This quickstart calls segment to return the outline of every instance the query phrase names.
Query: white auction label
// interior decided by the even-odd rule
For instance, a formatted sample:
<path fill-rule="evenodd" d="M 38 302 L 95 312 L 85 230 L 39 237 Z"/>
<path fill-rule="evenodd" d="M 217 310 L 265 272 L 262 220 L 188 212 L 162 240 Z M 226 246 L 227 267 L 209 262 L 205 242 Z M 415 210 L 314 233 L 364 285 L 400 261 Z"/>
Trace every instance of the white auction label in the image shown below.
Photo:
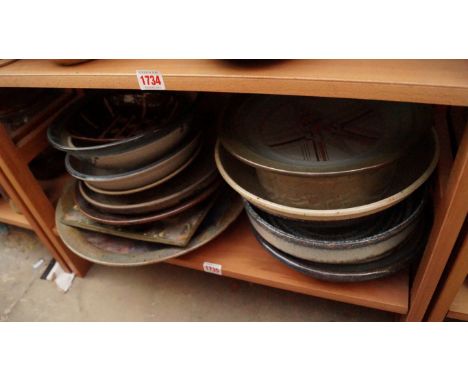
<path fill-rule="evenodd" d="M 141 90 L 165 90 L 165 86 L 162 74 L 158 71 L 152 70 L 137 70 L 136 73 L 137 79 Z"/>
<path fill-rule="evenodd" d="M 219 275 L 222 275 L 222 266 L 219 264 L 212 263 L 208 262 L 204 262 L 203 264 L 203 268 L 205 272 L 211 273 Z"/>

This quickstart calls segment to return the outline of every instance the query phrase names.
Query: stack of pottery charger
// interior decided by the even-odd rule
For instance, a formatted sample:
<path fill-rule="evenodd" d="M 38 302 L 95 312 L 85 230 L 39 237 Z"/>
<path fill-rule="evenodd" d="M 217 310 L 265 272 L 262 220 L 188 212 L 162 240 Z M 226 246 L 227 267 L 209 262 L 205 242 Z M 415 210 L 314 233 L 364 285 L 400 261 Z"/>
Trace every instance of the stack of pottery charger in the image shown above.
<path fill-rule="evenodd" d="M 93 261 L 111 264 L 109 256 L 139 245 L 128 240 L 146 242 L 146 252 L 155 252 L 151 262 L 161 261 L 179 254 L 185 253 L 198 229 L 212 210 L 219 209 L 217 197 L 221 183 L 213 158 L 213 147 L 204 141 L 202 132 L 194 121 L 196 95 L 190 94 L 127 92 L 120 91 L 94 94 L 83 98 L 62 113 L 48 130 L 48 139 L 54 147 L 67 153 L 65 162 L 67 170 L 77 181 L 65 190 L 57 208 L 57 226 L 63 240 L 76 253 Z M 136 250 L 128 252 L 128 264 L 149 263 L 148 259 L 140 261 L 133 259 Z M 99 243 L 100 249 L 108 252 L 99 256 L 99 250 L 83 250 L 89 243 Z M 118 263 L 125 257 L 119 256 Z"/>
<path fill-rule="evenodd" d="M 273 256 L 294 269 L 319 279 L 334 281 L 360 281 L 384 277 L 406 266 L 420 254 L 424 247 L 431 221 L 431 217 L 424 184 L 436 166 L 438 155 L 437 138 L 431 127 L 430 109 L 423 105 L 370 101 L 300 97 L 250 95 L 233 97 L 222 118 L 216 150 L 216 163 L 221 174 L 228 184 L 244 198 L 246 211 L 258 241 Z"/>

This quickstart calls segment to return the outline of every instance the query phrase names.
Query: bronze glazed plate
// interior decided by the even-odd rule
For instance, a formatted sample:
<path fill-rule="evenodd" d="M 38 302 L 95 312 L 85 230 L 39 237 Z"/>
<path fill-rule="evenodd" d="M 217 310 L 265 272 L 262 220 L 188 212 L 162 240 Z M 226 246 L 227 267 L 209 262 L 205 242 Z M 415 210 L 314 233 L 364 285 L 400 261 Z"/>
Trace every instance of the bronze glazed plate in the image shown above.
<path fill-rule="evenodd" d="M 186 95 L 143 93 L 145 92 L 113 92 L 102 95 L 89 96 L 77 101 L 63 112 L 51 125 L 48 131 L 49 142 L 56 148 L 72 155 L 80 160 L 98 168 L 107 169 L 127 169 L 143 166 L 160 158 L 172 151 L 185 138 L 192 128 L 193 107 L 191 98 Z"/>
<path fill-rule="evenodd" d="M 215 158 L 217 167 L 225 181 L 248 201 L 257 207 L 271 214 L 286 218 L 300 220 L 346 220 L 368 215 L 387 209 L 405 198 L 415 191 L 427 180 L 434 170 L 438 160 L 439 152 L 437 137 L 434 131 L 431 136 L 420 144 L 415 151 L 409 154 L 398 163 L 397 175 L 380 200 L 372 203 L 349 208 L 337 209 L 318 209 L 300 208 L 275 202 L 265 191 L 259 181 L 254 168 L 244 163 L 231 155 L 218 143 L 215 150 Z M 327 188 L 322 191 L 327 192 L 331 189 Z"/>
<path fill-rule="evenodd" d="M 385 277 L 395 273 L 407 266 L 422 254 L 427 240 L 428 230 L 428 226 L 418 230 L 417 234 L 409 238 L 399 246 L 392 251 L 388 252 L 386 256 L 370 262 L 357 264 L 328 264 L 318 263 L 296 258 L 286 254 L 269 243 L 254 231 L 255 236 L 261 245 L 273 256 L 291 268 L 295 270 L 317 279 L 334 282 L 357 282 L 371 280 Z"/>
<path fill-rule="evenodd" d="M 256 96 L 234 98 L 233 104 L 225 114 L 220 135 L 221 143 L 232 155 L 256 169 L 259 182 L 272 200 L 278 203 L 301 208 L 322 209 L 348 208 L 380 200 L 393 180 L 399 159 L 417 144 L 424 135 L 430 132 L 430 109 L 426 106 L 389 102 L 304 97 Z"/>
<path fill-rule="evenodd" d="M 78 185 L 76 184 L 74 192 L 75 202 L 82 213 L 87 217 L 99 223 L 113 225 L 121 226 L 138 225 L 150 223 L 175 216 L 195 206 L 209 198 L 218 188 L 219 188 L 221 181 L 214 181 L 209 187 L 197 194 L 175 206 L 159 211 L 143 214 L 127 215 L 113 214 L 100 211 L 96 209 L 84 199 L 78 189 Z"/>
<path fill-rule="evenodd" d="M 240 197 L 228 187 L 221 191 L 222 197 L 218 199 L 191 240 L 185 248 L 180 248 L 166 245 L 119 238 L 104 234 L 91 232 L 64 225 L 59 219 L 63 214 L 61 202 L 58 204 L 56 212 L 56 221 L 58 233 L 68 248 L 79 256 L 95 263 L 114 266 L 138 266 L 156 263 L 186 254 L 198 248 L 216 238 L 237 218 L 242 211 L 242 202 Z"/>
<path fill-rule="evenodd" d="M 80 192 L 85 200 L 98 209 L 105 212 L 121 214 L 128 214 L 145 213 L 169 208 L 179 203 L 205 188 L 214 181 L 218 175 L 214 161 L 213 154 L 213 148 L 205 147 L 193 162 L 186 169 L 176 176 L 163 184 L 144 191 L 128 195 L 107 195 L 96 192 L 88 188 L 87 186 L 80 182 L 79 185 Z"/>
<path fill-rule="evenodd" d="M 176 216 L 159 221 L 147 224 L 135 226 L 112 226 L 96 222 L 88 218 L 80 212 L 73 199 L 72 193 L 65 193 L 61 200 L 63 216 L 60 217 L 60 221 L 64 224 L 74 227 L 125 238 L 156 243 L 185 247 L 191 239 L 207 214 L 214 202 L 212 198 Z"/>
<path fill-rule="evenodd" d="M 316 222 L 291 220 L 277 217 L 264 212 L 245 202 L 245 209 L 252 225 L 257 233 L 265 240 L 276 248 L 289 255 L 306 260 L 319 263 L 336 264 L 353 264 L 367 262 L 381 257 L 398 246 L 415 232 L 421 223 L 421 218 L 426 204 L 425 189 L 421 189 L 396 205 L 384 211 L 362 218 L 336 222 Z"/>
<path fill-rule="evenodd" d="M 201 131 L 190 135 L 184 140 L 180 146 L 162 158 L 148 165 L 123 172 L 112 170 L 97 168 L 68 154 L 65 162 L 67 170 L 73 177 L 84 181 L 89 185 L 106 190 L 130 190 L 139 188 L 153 184 L 161 179 L 165 179 L 176 171 L 182 166 L 198 151 L 200 147 Z"/>

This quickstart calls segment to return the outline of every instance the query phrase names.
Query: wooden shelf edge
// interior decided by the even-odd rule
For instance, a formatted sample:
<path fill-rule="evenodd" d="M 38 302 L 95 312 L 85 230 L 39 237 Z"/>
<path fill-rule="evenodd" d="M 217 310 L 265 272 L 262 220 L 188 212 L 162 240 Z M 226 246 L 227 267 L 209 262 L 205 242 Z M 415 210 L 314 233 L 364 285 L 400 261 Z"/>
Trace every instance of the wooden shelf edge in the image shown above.
<path fill-rule="evenodd" d="M 165 261 L 170 264 L 203 271 L 203 262 L 210 262 L 222 265 L 223 276 L 313 296 L 401 314 L 406 314 L 408 310 L 409 282 L 409 271 L 403 271 L 387 278 L 359 283 L 335 283 L 319 281 L 292 270 L 269 255 L 256 241 L 250 229 L 247 219 L 243 216 L 219 238 L 194 252 L 181 257 Z"/>
<path fill-rule="evenodd" d="M 368 99 L 468 106 L 468 61 L 464 60 L 283 60 L 274 64 L 262 66 L 235 65 L 224 60 L 97 60 L 70 67 L 61 67 L 45 60 L 22 60 L 0 69 L 0 86 L 9 87 L 99 88 L 116 89 L 139 89 L 136 77 L 136 69 L 152 69 L 162 71 L 167 90 L 276 94 Z"/>
<path fill-rule="evenodd" d="M 0 201 L 0 222 L 8 224 L 31 230 L 33 229 L 26 218 L 26 217 L 16 212 L 11 209 L 9 203 L 2 198 Z"/>

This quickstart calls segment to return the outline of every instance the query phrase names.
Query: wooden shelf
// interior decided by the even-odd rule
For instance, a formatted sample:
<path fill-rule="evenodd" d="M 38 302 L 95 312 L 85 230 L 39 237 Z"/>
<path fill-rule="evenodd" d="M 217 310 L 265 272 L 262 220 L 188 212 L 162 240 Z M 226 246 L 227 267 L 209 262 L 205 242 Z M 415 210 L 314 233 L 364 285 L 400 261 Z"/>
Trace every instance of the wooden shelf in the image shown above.
<path fill-rule="evenodd" d="M 222 265 L 222 275 L 234 278 L 300 293 L 328 299 L 404 314 L 408 311 L 409 281 L 408 271 L 403 271 L 393 276 L 383 279 L 358 283 L 335 283 L 319 281 L 292 270 L 269 255 L 256 240 L 253 235 L 246 217 L 242 215 L 230 228 L 214 241 L 187 255 L 167 261 L 168 263 L 202 271 L 204 261 Z"/>
<path fill-rule="evenodd" d="M 159 70 L 163 75 L 167 90 L 225 92 L 279 94 L 317 96 L 400 101 L 468 106 L 468 60 L 281 60 L 260 66 L 238 64 L 225 60 L 97 60 L 70 67 L 59 66 L 47 60 L 20 60 L 0 69 L 0 87 L 36 87 L 138 89 L 135 71 L 139 69 Z"/>
<path fill-rule="evenodd" d="M 12 210 L 8 202 L 4 199 L 0 199 L 0 222 L 13 225 L 32 230 L 32 228 L 27 219 L 22 215 Z"/>
<path fill-rule="evenodd" d="M 468 321 L 468 279 L 466 279 L 456 296 L 450 307 L 447 317 L 459 320 Z"/>

